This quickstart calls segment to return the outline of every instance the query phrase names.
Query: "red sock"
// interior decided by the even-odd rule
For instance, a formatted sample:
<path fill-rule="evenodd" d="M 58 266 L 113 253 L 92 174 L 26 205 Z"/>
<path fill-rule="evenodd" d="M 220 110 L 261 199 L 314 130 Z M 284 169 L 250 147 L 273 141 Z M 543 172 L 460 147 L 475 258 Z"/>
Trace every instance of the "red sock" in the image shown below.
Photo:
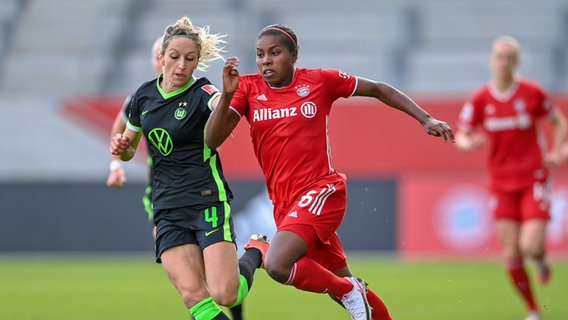
<path fill-rule="evenodd" d="M 345 278 L 339 277 L 313 260 L 304 256 L 295 263 L 293 267 L 288 280 L 283 284 L 292 285 L 298 289 L 305 291 L 317 293 L 330 293 L 340 298 L 353 289 L 353 284 Z"/>
<path fill-rule="evenodd" d="M 392 319 L 385 304 L 375 292 L 367 286 L 368 290 L 366 297 L 369 303 L 372 308 L 372 319 L 377 320 L 392 320 Z"/>
<path fill-rule="evenodd" d="M 534 298 L 531 288 L 531 284 L 523 264 L 523 258 L 518 259 L 512 259 L 508 261 L 507 266 L 507 270 L 510 278 L 513 284 L 517 291 L 521 296 L 525 303 L 529 311 L 535 311 L 539 309 Z"/>

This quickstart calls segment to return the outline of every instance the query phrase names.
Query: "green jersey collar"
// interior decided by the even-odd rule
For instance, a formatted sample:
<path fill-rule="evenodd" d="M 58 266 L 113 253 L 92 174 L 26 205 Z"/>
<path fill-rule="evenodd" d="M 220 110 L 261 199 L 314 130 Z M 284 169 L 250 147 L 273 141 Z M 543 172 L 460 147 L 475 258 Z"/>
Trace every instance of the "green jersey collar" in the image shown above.
<path fill-rule="evenodd" d="M 169 93 L 165 92 L 160 85 L 160 83 L 163 78 L 163 74 L 160 74 L 157 79 L 157 83 L 156 83 L 158 90 L 164 99 L 167 99 L 177 95 L 182 92 L 188 89 L 196 80 L 196 78 L 192 75 L 188 82 L 182 87 L 176 90 Z"/>

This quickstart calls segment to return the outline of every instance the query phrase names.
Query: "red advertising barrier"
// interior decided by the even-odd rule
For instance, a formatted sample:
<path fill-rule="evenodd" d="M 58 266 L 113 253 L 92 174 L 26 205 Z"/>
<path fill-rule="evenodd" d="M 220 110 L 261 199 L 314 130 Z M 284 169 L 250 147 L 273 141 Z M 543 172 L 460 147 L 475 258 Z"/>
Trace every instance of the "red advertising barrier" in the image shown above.
<path fill-rule="evenodd" d="M 403 257 L 412 258 L 429 256 L 468 257 L 478 257 L 483 256 L 492 257 L 500 255 L 500 246 L 495 233 L 495 224 L 489 208 L 489 196 L 485 187 L 485 175 L 479 171 L 461 172 L 416 172 L 406 175 L 400 180 L 399 189 L 398 251 Z M 568 256 L 568 173 L 564 170 L 554 173 L 554 184 L 551 215 L 552 219 L 549 226 L 548 247 L 552 255 Z"/>

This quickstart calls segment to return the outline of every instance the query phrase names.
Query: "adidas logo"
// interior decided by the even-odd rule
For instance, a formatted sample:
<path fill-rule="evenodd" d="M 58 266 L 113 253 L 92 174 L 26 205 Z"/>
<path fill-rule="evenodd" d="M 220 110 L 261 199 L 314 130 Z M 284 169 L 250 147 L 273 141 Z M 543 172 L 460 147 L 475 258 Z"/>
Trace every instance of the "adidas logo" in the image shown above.
<path fill-rule="evenodd" d="M 295 212 L 291 212 L 288 216 L 292 217 L 296 217 L 297 218 L 298 217 L 297 212 L 298 211 L 293 211 Z"/>
<path fill-rule="evenodd" d="M 267 99 L 265 95 L 263 94 L 262 94 L 258 96 L 257 99 L 258 100 L 263 101 L 267 101 Z"/>

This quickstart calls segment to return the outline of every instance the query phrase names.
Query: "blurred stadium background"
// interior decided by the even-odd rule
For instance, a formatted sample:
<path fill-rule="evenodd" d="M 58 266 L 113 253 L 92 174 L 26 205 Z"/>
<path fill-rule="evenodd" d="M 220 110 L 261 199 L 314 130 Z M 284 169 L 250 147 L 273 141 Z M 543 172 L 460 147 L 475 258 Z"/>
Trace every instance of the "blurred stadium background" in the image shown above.
<path fill-rule="evenodd" d="M 522 74 L 540 82 L 552 95 L 566 113 L 568 106 L 568 2 L 564 0 L 428 0 L 354 0 L 350 1 L 300 0 L 265 1 L 255 0 L 0 0 L 0 131 L 5 143 L 0 158 L 0 252 L 74 251 L 152 251 L 152 242 L 140 199 L 146 179 L 144 155 L 125 165 L 129 181 L 123 190 L 108 190 L 105 185 L 108 169 L 108 134 L 111 122 L 124 97 L 153 76 L 150 64 L 150 46 L 167 26 L 186 14 L 198 25 L 210 25 L 212 32 L 228 34 L 227 56 L 239 56 L 242 72 L 255 72 L 254 43 L 257 32 L 268 23 L 286 23 L 296 31 L 301 49 L 298 66 L 339 68 L 353 74 L 393 84 L 414 98 L 435 116 L 454 124 L 463 100 L 475 88 L 489 79 L 488 55 L 492 39 L 502 33 L 518 37 L 522 46 Z M 341 232 L 348 250 L 386 252 L 406 257 L 437 256 L 493 256 L 498 251 L 485 206 L 483 152 L 466 156 L 458 153 L 454 147 L 426 136 L 415 122 L 374 102 L 355 99 L 338 103 L 332 122 L 332 142 L 336 167 L 350 176 L 350 208 Z M 246 233 L 271 226 L 258 217 L 271 215 L 261 178 L 247 140 L 246 125 L 241 124 L 233 140 L 222 148 L 225 169 L 236 195 L 234 206 L 242 239 Z M 557 171 L 554 218 L 550 240 L 554 255 L 568 256 L 568 173 L 566 167 Z M 220 84 L 222 62 L 215 62 L 205 76 Z"/>

